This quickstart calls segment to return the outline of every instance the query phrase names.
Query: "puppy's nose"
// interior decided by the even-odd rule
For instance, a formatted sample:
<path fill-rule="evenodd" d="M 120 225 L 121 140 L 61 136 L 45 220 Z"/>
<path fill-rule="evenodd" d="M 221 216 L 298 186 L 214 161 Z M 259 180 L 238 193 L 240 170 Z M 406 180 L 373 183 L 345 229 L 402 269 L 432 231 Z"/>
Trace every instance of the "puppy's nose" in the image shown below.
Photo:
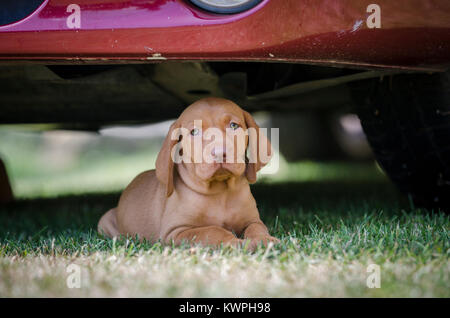
<path fill-rule="evenodd" d="M 224 162 L 226 158 L 226 152 L 225 148 L 221 147 L 215 147 L 212 149 L 212 153 L 211 153 L 214 159 L 219 162 Z"/>

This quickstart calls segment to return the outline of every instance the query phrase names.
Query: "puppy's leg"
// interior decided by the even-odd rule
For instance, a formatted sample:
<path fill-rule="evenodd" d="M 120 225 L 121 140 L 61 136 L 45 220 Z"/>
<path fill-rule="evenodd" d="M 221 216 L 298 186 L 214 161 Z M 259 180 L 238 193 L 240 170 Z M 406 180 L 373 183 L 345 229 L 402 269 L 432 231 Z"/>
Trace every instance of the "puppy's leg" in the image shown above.
<path fill-rule="evenodd" d="M 277 238 L 270 236 L 270 235 L 266 226 L 260 221 L 256 221 L 254 222 L 249 224 L 246 228 L 244 232 L 244 238 L 246 239 L 250 239 L 251 241 L 251 247 L 254 248 L 259 244 L 262 243 L 265 247 L 270 242 L 274 242 L 272 243 L 276 244 L 280 242 Z"/>
<path fill-rule="evenodd" d="M 116 208 L 113 208 L 103 215 L 99 221 L 98 226 L 98 232 L 111 238 L 121 235 L 120 234 L 118 230 L 116 214 Z"/>
<path fill-rule="evenodd" d="M 8 177 L 6 170 L 6 168 L 2 160 L 0 158 L 0 204 L 4 203 L 8 203 L 12 201 L 13 201 L 13 195 L 11 186 Z"/>
<path fill-rule="evenodd" d="M 233 233 L 222 228 L 218 226 L 209 226 L 205 227 L 192 228 L 179 232 L 175 235 L 169 235 L 168 239 L 169 241 L 172 239 L 178 245 L 185 241 L 190 242 L 199 243 L 203 245 L 210 245 L 218 247 L 222 244 L 225 246 L 236 246 L 243 245 L 245 241 L 237 238 Z"/>

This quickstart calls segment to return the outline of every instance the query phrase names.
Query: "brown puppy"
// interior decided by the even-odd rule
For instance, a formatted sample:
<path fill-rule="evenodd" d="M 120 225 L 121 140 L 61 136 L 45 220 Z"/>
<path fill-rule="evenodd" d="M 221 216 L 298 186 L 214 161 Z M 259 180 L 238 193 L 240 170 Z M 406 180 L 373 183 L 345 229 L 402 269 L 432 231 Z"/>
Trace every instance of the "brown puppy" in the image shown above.
<path fill-rule="evenodd" d="M 256 182 L 256 173 L 264 165 L 259 159 L 253 163 L 237 159 L 240 154 L 229 147 L 236 147 L 236 141 L 227 144 L 226 129 L 252 128 L 259 132 L 259 128 L 250 114 L 229 100 L 214 98 L 207 98 L 196 102 L 188 107 L 171 126 L 156 161 L 156 169 L 144 172 L 137 176 L 123 192 L 117 207 L 110 210 L 99 220 L 98 231 L 110 237 L 121 235 L 137 236 L 154 242 L 160 240 L 165 243 L 173 242 L 179 244 L 184 241 L 216 246 L 225 245 L 243 245 L 248 239 L 252 250 L 258 243 L 279 242 L 276 238 L 270 236 L 266 227 L 260 219 L 256 203 L 251 193 L 249 183 Z M 202 141 L 202 150 L 210 151 L 213 158 L 223 157 L 221 161 L 193 163 L 187 162 L 173 163 L 171 151 L 179 142 L 183 137 L 191 141 L 199 137 Z M 202 132 L 209 128 L 219 129 L 223 134 L 223 147 L 215 147 L 215 139 L 209 139 Z M 184 128 L 191 133 L 174 140 L 171 134 L 178 128 Z M 260 136 L 258 141 L 266 144 L 270 152 L 270 144 L 265 136 Z M 228 163 L 225 157 L 231 153 L 235 154 L 233 163 Z M 194 127 L 194 121 L 202 120 L 202 127 Z M 248 146 L 248 137 L 245 137 L 245 146 Z M 195 152 L 193 147 L 191 153 Z"/>

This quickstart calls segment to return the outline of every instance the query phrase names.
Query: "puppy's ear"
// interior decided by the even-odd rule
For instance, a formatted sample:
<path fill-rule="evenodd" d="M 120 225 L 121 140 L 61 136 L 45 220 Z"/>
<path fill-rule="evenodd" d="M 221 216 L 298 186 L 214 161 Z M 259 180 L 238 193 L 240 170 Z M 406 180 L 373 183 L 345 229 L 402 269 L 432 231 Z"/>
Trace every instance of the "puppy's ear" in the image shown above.
<path fill-rule="evenodd" d="M 247 149 L 247 153 L 251 158 L 247 164 L 245 173 L 247 180 L 251 183 L 255 183 L 257 178 L 257 172 L 269 162 L 261 162 L 261 155 L 267 155 L 270 158 L 272 155 L 271 145 L 267 137 L 261 132 L 259 127 L 250 113 L 244 111 L 244 116 L 247 127 L 249 134 L 249 140 Z M 262 145 L 266 145 L 266 148 L 261 150 L 260 148 Z M 263 152 L 263 151 L 267 153 L 265 154 Z"/>
<path fill-rule="evenodd" d="M 171 155 L 173 149 L 178 142 L 178 139 L 174 137 L 175 140 L 172 140 L 172 135 L 175 129 L 180 128 L 180 124 L 176 121 L 170 126 L 169 131 L 164 141 L 161 149 L 158 155 L 156 162 L 156 175 L 158 179 L 166 188 L 166 194 L 168 198 L 172 194 L 174 187 L 173 183 L 174 175 L 174 162 Z"/>

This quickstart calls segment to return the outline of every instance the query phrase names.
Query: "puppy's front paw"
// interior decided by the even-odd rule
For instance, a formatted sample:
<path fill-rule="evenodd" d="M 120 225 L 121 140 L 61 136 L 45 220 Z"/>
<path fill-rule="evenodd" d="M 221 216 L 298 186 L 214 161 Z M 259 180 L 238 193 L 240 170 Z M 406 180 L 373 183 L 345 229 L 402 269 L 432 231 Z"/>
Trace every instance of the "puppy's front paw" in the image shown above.
<path fill-rule="evenodd" d="M 232 239 L 222 243 L 224 247 L 230 246 L 231 247 L 243 247 L 245 245 L 245 241 L 241 239 L 235 238 Z"/>
<path fill-rule="evenodd" d="M 262 245 L 266 247 L 267 247 L 269 243 L 278 244 L 280 243 L 280 240 L 272 236 L 268 235 L 267 236 L 263 236 L 254 238 L 251 238 L 251 245 L 253 248 L 254 250 L 258 245 Z"/>

